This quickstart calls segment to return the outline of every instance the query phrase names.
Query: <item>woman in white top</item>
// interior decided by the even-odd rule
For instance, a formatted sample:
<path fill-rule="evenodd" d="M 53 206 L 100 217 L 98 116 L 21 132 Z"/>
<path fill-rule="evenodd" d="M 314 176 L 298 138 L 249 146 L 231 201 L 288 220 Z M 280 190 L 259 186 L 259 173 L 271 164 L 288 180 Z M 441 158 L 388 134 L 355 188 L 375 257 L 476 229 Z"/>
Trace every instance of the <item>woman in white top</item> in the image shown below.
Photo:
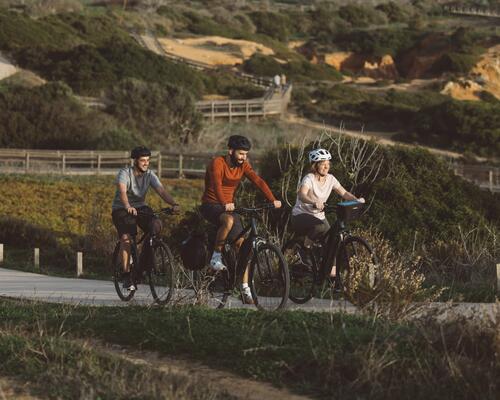
<path fill-rule="evenodd" d="M 330 152 L 324 149 L 316 149 L 309 152 L 309 160 L 311 163 L 311 172 L 306 175 L 302 180 L 299 187 L 295 206 L 293 207 L 291 221 L 292 228 L 296 234 L 306 237 L 305 244 L 307 247 L 314 241 L 319 239 L 329 230 L 330 226 L 323 211 L 324 206 L 333 190 L 345 200 L 353 200 L 364 202 L 364 199 L 359 199 L 345 189 L 333 175 L 329 174 L 331 156 Z M 333 266 L 332 271 L 332 275 L 336 274 Z"/>

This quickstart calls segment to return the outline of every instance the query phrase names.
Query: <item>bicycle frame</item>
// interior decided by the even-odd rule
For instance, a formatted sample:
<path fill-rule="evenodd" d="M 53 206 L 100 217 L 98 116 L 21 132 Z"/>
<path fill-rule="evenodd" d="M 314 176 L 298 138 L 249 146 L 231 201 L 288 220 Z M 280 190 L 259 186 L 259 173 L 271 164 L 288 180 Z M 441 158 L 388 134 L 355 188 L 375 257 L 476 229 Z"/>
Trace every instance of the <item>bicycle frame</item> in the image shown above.
<path fill-rule="evenodd" d="M 340 245 L 345 239 L 351 235 L 351 234 L 345 222 L 337 220 L 329 229 L 322 244 L 322 262 L 318 269 L 319 275 L 323 282 L 330 274 L 331 268 L 338 256 Z M 313 260 L 317 264 L 317 260 Z"/>
<path fill-rule="evenodd" d="M 242 277 L 253 250 L 256 250 L 260 242 L 265 240 L 259 236 L 257 228 L 257 219 L 260 219 L 257 213 L 257 209 L 272 208 L 270 207 L 260 207 L 256 209 L 244 208 L 236 209 L 234 212 L 242 214 L 250 214 L 251 218 L 251 221 L 235 239 L 230 243 L 225 245 L 232 246 L 239 240 L 249 234 L 244 240 L 236 256 L 236 260 L 231 260 L 235 264 L 227 266 L 234 271 L 234 275 L 233 286 L 236 280 Z"/>

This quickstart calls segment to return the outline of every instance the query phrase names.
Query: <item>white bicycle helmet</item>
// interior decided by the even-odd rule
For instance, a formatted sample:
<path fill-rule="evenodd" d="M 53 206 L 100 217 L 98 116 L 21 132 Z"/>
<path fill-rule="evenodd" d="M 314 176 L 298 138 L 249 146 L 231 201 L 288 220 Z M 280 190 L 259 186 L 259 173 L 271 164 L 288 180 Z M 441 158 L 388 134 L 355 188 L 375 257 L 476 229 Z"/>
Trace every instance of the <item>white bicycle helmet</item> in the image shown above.
<path fill-rule="evenodd" d="M 331 154 L 328 150 L 324 149 L 316 149 L 309 152 L 309 161 L 312 162 L 316 162 L 320 161 L 331 160 L 332 158 Z"/>

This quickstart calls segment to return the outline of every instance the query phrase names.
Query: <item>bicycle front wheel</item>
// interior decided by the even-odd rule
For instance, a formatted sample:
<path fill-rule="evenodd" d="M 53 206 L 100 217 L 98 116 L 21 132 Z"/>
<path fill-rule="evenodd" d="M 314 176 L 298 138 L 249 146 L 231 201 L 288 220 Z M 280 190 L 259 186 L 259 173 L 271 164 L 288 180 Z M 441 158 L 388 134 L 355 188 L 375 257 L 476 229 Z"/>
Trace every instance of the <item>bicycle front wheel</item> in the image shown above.
<path fill-rule="evenodd" d="M 136 291 L 130 291 L 122 286 L 124 282 L 123 276 L 124 277 L 122 260 L 119 253 L 120 247 L 120 242 L 117 242 L 113 253 L 112 260 L 113 274 L 113 278 L 115 289 L 119 297 L 123 301 L 128 301 L 132 299 Z"/>
<path fill-rule="evenodd" d="M 272 311 L 282 309 L 286 304 L 289 293 L 289 274 L 287 264 L 280 249 L 274 245 L 266 242 L 265 244 L 259 245 L 252 258 L 249 274 L 251 292 L 255 303 L 258 309 Z"/>
<path fill-rule="evenodd" d="M 371 293 L 378 283 L 379 267 L 377 259 L 370 245 L 362 237 L 351 236 L 341 243 L 337 260 L 337 278 L 346 295 L 357 303 L 365 303 Z"/>
<path fill-rule="evenodd" d="M 160 305 L 164 305 L 169 302 L 173 294 L 175 285 L 174 266 L 174 261 L 173 256 L 169 248 L 163 243 L 156 243 L 153 248 L 153 261 L 148 272 L 148 277 L 150 289 L 155 302 Z"/>
<path fill-rule="evenodd" d="M 290 281 L 289 298 L 295 303 L 300 304 L 304 304 L 312 298 L 314 293 L 317 274 L 315 265 L 313 265 L 312 258 L 310 254 L 311 250 L 305 248 L 297 241 L 291 240 L 283 247 L 283 254 L 290 273 Z M 305 260 L 303 259 L 306 254 L 309 255 L 309 259 Z"/>

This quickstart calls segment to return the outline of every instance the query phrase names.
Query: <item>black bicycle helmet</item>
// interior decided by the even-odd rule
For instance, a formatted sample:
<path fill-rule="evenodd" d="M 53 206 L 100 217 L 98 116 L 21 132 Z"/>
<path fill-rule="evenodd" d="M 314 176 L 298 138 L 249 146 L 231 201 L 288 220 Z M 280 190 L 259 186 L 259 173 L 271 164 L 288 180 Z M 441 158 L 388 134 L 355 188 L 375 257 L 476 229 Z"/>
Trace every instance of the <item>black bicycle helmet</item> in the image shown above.
<path fill-rule="evenodd" d="M 251 143 L 247 137 L 239 135 L 233 135 L 229 137 L 228 143 L 228 147 L 231 149 L 236 150 L 240 150 L 249 151 L 251 148 Z"/>
<path fill-rule="evenodd" d="M 137 159 L 141 157 L 149 157 L 151 156 L 151 152 L 147 147 L 143 146 L 139 146 L 132 149 L 130 157 L 133 159 Z"/>

